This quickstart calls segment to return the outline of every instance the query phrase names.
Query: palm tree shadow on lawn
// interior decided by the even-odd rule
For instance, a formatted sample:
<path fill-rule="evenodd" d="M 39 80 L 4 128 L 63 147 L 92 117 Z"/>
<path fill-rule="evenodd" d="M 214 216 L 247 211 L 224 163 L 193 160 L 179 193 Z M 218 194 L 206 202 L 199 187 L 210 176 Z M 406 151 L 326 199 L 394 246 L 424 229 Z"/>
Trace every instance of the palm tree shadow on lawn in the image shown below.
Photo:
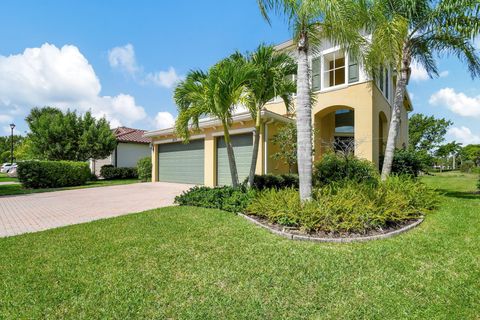
<path fill-rule="evenodd" d="M 452 191 L 448 189 L 435 189 L 442 195 L 448 197 L 463 199 L 473 199 L 480 200 L 480 193 L 478 192 L 471 192 L 473 191 L 468 192 L 456 191 Z"/>

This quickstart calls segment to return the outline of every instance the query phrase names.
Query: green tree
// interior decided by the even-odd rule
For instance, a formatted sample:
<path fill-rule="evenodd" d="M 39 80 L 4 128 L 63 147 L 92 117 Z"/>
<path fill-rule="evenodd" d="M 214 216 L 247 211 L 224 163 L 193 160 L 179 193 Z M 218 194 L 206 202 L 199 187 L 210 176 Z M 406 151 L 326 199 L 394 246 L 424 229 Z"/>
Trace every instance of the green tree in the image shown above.
<path fill-rule="evenodd" d="M 428 152 L 432 151 L 445 141 L 445 137 L 447 130 L 453 123 L 450 121 L 443 118 L 436 118 L 433 116 L 428 116 L 421 114 L 414 114 L 409 120 L 409 145 L 416 151 L 424 150 Z"/>
<path fill-rule="evenodd" d="M 451 142 L 440 146 L 439 146 L 435 152 L 435 154 L 439 159 L 440 157 L 441 162 L 447 164 L 449 161 L 450 156 L 452 159 L 452 169 L 455 169 L 456 165 L 455 163 L 456 161 L 456 157 L 461 150 L 462 149 L 461 144 L 454 141 Z"/>
<path fill-rule="evenodd" d="M 478 0 L 441 0 L 437 1 L 421 0 L 412 1 L 408 0 L 373 0 L 369 8 L 370 16 L 365 29 L 372 34 L 371 43 L 368 47 L 364 56 L 367 69 L 371 74 L 376 75 L 380 67 L 389 66 L 397 71 L 396 82 L 393 107 L 382 171 L 382 179 L 385 180 L 391 171 L 396 139 L 398 134 L 400 121 L 400 113 L 411 72 L 411 65 L 413 60 L 425 68 L 431 77 L 438 75 L 435 55 L 452 54 L 466 63 L 472 77 L 480 76 L 480 61 L 472 40 L 480 31 L 480 25 L 479 12 L 480 4 Z"/>
<path fill-rule="evenodd" d="M 358 31 L 367 16 L 366 6 L 361 2 L 342 0 L 257 0 L 263 16 L 269 21 L 268 13 L 272 12 L 283 15 L 286 19 L 293 33 L 293 40 L 296 46 L 297 68 L 297 95 L 295 104 L 297 124 L 297 148 L 299 179 L 300 183 L 299 189 L 301 201 L 311 200 L 312 190 L 312 171 L 313 167 L 312 156 L 313 149 L 312 134 L 312 116 L 311 112 L 312 104 L 311 90 L 310 85 L 309 52 L 314 51 L 324 38 L 349 49 L 353 55 L 358 55 L 360 48 L 366 41 Z"/>
<path fill-rule="evenodd" d="M 462 161 L 467 160 L 473 161 L 477 166 L 480 166 L 480 144 L 470 144 L 466 146 L 461 149 L 460 154 Z"/>
<path fill-rule="evenodd" d="M 273 137 L 272 141 L 274 145 L 278 146 L 279 150 L 272 154 L 273 159 L 279 161 L 283 161 L 288 165 L 289 169 L 289 173 L 293 173 L 297 171 L 296 169 L 297 163 L 297 130 L 295 124 L 291 123 L 286 125 L 280 129 L 277 134 Z"/>
<path fill-rule="evenodd" d="M 191 71 L 187 76 L 185 80 L 179 83 L 174 92 L 174 99 L 177 105 L 178 111 L 178 116 L 175 125 L 177 135 L 188 142 L 191 130 L 199 129 L 199 121 L 201 117 L 207 116 L 219 119 L 222 123 L 227 151 L 232 182 L 233 187 L 238 187 L 239 182 L 234 153 L 229 131 L 236 106 L 243 101 L 247 83 L 253 78 L 253 69 L 247 66 L 241 61 L 235 57 L 231 57 L 223 60 L 212 67 L 208 72 L 198 71 Z"/>
<path fill-rule="evenodd" d="M 0 163 L 9 162 L 11 161 L 11 135 L 7 135 L 9 136 L 0 136 Z M 18 160 L 19 159 L 16 155 L 17 150 L 22 143 L 24 139 L 24 137 L 19 135 L 15 135 L 13 136 L 14 148 L 14 161 Z"/>
<path fill-rule="evenodd" d="M 252 79 L 246 84 L 246 104 L 255 122 L 254 143 L 251 164 L 248 181 L 249 186 L 252 186 L 257 162 L 258 155 L 261 125 L 261 113 L 268 101 L 278 96 L 282 98 L 288 112 L 291 108 L 292 102 L 292 93 L 294 93 L 296 88 L 295 84 L 288 76 L 296 73 L 296 64 L 289 54 L 276 51 L 273 46 L 260 45 L 255 52 L 251 53 L 247 57 L 239 56 L 239 58 L 244 60 L 246 64 L 250 64 L 254 71 Z"/>
<path fill-rule="evenodd" d="M 85 161 L 91 158 L 104 158 L 110 154 L 114 149 L 116 145 L 116 140 L 114 135 L 109 126 L 109 123 L 104 118 L 97 120 L 93 118 L 90 112 L 85 113 L 83 117 L 74 112 L 69 110 L 65 113 L 58 109 L 50 107 L 34 108 L 26 118 L 27 123 L 30 129 L 28 136 L 31 152 L 36 159 L 47 160 L 62 160 Z"/>

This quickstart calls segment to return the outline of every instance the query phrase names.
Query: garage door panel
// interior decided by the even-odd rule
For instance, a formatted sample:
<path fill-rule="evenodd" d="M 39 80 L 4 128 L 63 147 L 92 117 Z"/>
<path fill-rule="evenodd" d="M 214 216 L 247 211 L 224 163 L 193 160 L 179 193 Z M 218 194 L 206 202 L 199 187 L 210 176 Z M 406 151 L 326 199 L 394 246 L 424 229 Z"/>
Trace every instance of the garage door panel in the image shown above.
<path fill-rule="evenodd" d="M 237 170 L 239 178 L 239 182 L 243 182 L 248 175 L 250 167 L 253 150 L 253 137 L 251 133 L 248 134 L 232 135 L 231 139 L 234 151 Z M 223 137 L 219 137 L 217 141 L 217 185 L 231 185 L 232 183 L 227 151 L 225 141 Z"/>
<path fill-rule="evenodd" d="M 192 140 L 189 144 L 177 143 L 161 144 L 159 147 L 159 181 L 168 182 L 199 184 L 204 184 L 204 139 L 200 140 Z"/>

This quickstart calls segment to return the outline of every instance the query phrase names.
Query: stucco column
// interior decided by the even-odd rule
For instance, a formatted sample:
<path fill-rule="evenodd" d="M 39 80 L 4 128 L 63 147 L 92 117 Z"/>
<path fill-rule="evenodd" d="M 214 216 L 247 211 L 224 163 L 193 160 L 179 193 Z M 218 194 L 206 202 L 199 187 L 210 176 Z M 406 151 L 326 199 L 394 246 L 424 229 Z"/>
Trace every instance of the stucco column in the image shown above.
<path fill-rule="evenodd" d="M 151 155 L 152 163 L 152 179 L 151 177 L 152 182 L 158 182 L 158 178 L 159 174 L 158 169 L 159 168 L 158 163 L 158 144 L 154 144 L 152 150 L 152 157 Z"/>
<path fill-rule="evenodd" d="M 370 161 L 374 161 L 374 126 L 374 109 L 372 105 L 371 101 L 369 101 L 368 105 L 364 105 L 354 108 L 354 128 L 355 150 L 355 155 L 359 158 L 366 159 Z"/>
<path fill-rule="evenodd" d="M 216 183 L 216 143 L 215 137 L 211 133 L 207 133 L 205 137 L 204 144 L 204 185 L 210 187 L 214 187 Z"/>

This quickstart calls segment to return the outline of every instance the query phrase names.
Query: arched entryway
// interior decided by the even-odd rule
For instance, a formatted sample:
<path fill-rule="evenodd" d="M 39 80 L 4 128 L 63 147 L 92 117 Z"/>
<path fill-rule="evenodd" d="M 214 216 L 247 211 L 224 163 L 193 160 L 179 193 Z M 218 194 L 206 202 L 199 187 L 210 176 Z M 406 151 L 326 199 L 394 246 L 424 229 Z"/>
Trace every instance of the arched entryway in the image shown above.
<path fill-rule="evenodd" d="M 355 115 L 354 108 L 343 106 L 330 106 L 332 107 L 325 108 L 316 113 L 314 119 L 314 136 L 315 160 L 319 159 L 324 153 L 331 151 L 346 153 L 354 153 L 355 147 Z"/>

